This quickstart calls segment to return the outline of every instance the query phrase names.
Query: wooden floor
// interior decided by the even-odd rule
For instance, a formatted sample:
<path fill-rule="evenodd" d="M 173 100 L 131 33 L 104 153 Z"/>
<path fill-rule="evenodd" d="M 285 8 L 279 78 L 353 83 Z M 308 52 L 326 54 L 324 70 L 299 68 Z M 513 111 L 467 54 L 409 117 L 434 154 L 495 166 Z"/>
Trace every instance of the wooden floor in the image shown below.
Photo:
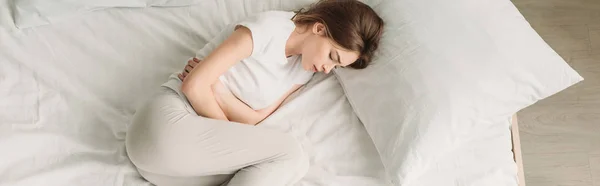
<path fill-rule="evenodd" d="M 527 186 L 600 186 L 600 0 L 513 0 L 513 2 L 544 40 L 553 48 L 575 69 L 585 78 L 583 82 L 536 104 L 518 113 L 519 119 L 525 173 Z"/>

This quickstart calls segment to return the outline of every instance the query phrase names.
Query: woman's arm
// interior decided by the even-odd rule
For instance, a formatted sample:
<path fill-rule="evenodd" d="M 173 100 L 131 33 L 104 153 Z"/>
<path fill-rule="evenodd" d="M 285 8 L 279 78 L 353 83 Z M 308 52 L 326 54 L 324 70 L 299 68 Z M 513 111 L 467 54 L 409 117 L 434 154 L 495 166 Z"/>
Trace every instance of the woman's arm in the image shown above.
<path fill-rule="evenodd" d="M 262 121 L 276 110 L 287 97 L 292 93 L 303 85 L 295 85 L 287 92 L 283 95 L 274 103 L 268 107 L 263 109 L 258 110 L 254 110 L 240 100 L 236 97 L 227 89 L 219 82 L 218 82 L 213 85 L 213 90 L 217 96 L 217 101 L 220 106 L 229 120 L 237 122 L 246 124 L 255 125 Z"/>
<path fill-rule="evenodd" d="M 241 60 L 248 57 L 252 52 L 252 39 L 250 30 L 246 27 L 238 26 L 232 34 L 220 45 L 213 51 L 187 75 L 183 81 L 182 87 L 182 91 L 185 95 L 198 115 L 215 119 L 228 120 L 225 114 L 219 105 L 212 89 L 212 85 L 217 81 L 219 76 L 220 76 L 235 64 Z"/>
<path fill-rule="evenodd" d="M 258 113 L 264 117 L 261 121 L 263 120 L 270 115 L 276 110 L 280 107 L 284 100 L 290 96 L 293 93 L 303 86 L 303 85 L 298 84 L 294 84 L 292 88 L 278 99 L 275 103 L 268 107 L 263 109 L 257 110 Z"/>
<path fill-rule="evenodd" d="M 216 99 L 219 106 L 221 108 L 228 120 L 237 122 L 245 124 L 255 125 L 262 121 L 276 110 L 288 96 L 303 85 L 295 85 L 278 100 L 273 104 L 266 108 L 258 110 L 254 110 L 240 100 L 235 96 L 219 81 L 216 81 L 211 87 Z M 193 69 L 201 60 L 195 58 L 188 60 L 188 64 L 183 71 L 179 74 L 179 78 L 183 81 L 187 76 Z"/>
<path fill-rule="evenodd" d="M 244 103 L 235 96 L 229 89 L 225 88 L 221 82 L 216 82 L 213 86 L 213 92 L 215 93 L 217 101 L 220 107 L 229 120 L 232 121 L 241 123 L 246 124 L 255 125 L 264 118 L 257 112 Z"/>

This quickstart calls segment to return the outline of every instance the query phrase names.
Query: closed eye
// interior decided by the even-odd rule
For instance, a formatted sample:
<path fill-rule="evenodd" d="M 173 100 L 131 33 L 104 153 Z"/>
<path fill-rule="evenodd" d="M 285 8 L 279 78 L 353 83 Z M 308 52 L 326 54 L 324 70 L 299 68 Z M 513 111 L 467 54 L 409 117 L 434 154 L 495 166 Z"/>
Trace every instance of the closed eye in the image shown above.
<path fill-rule="evenodd" d="M 341 59 L 338 51 L 337 53 L 336 51 L 337 59 L 338 64 L 342 65 L 341 64 Z"/>
<path fill-rule="evenodd" d="M 337 60 L 334 60 L 332 56 L 334 55 L 330 52 L 329 57 L 330 59 L 338 64 L 342 64 L 341 63 L 339 60 L 339 53 L 338 56 Z"/>

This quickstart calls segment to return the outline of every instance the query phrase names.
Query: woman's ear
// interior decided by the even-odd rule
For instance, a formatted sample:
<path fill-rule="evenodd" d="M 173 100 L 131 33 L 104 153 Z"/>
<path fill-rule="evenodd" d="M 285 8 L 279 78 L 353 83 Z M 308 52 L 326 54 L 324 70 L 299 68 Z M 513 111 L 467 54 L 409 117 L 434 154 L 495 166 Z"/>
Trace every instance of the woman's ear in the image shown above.
<path fill-rule="evenodd" d="M 314 23 L 312 27 L 313 34 L 320 35 L 325 35 L 326 28 L 324 24 L 317 22 L 318 23 Z"/>

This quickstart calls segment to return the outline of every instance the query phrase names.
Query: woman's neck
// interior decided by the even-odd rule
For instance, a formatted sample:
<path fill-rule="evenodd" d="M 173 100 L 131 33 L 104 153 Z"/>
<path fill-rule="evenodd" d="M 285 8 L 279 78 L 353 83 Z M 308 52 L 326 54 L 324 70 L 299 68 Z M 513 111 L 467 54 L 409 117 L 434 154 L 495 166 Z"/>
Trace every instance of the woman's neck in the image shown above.
<path fill-rule="evenodd" d="M 295 29 L 292 32 L 289 37 L 286 43 L 285 50 L 286 56 L 291 56 L 298 55 L 302 54 L 302 46 L 306 37 L 307 37 L 309 32 L 306 30 L 306 26 L 300 26 L 296 25 Z"/>

